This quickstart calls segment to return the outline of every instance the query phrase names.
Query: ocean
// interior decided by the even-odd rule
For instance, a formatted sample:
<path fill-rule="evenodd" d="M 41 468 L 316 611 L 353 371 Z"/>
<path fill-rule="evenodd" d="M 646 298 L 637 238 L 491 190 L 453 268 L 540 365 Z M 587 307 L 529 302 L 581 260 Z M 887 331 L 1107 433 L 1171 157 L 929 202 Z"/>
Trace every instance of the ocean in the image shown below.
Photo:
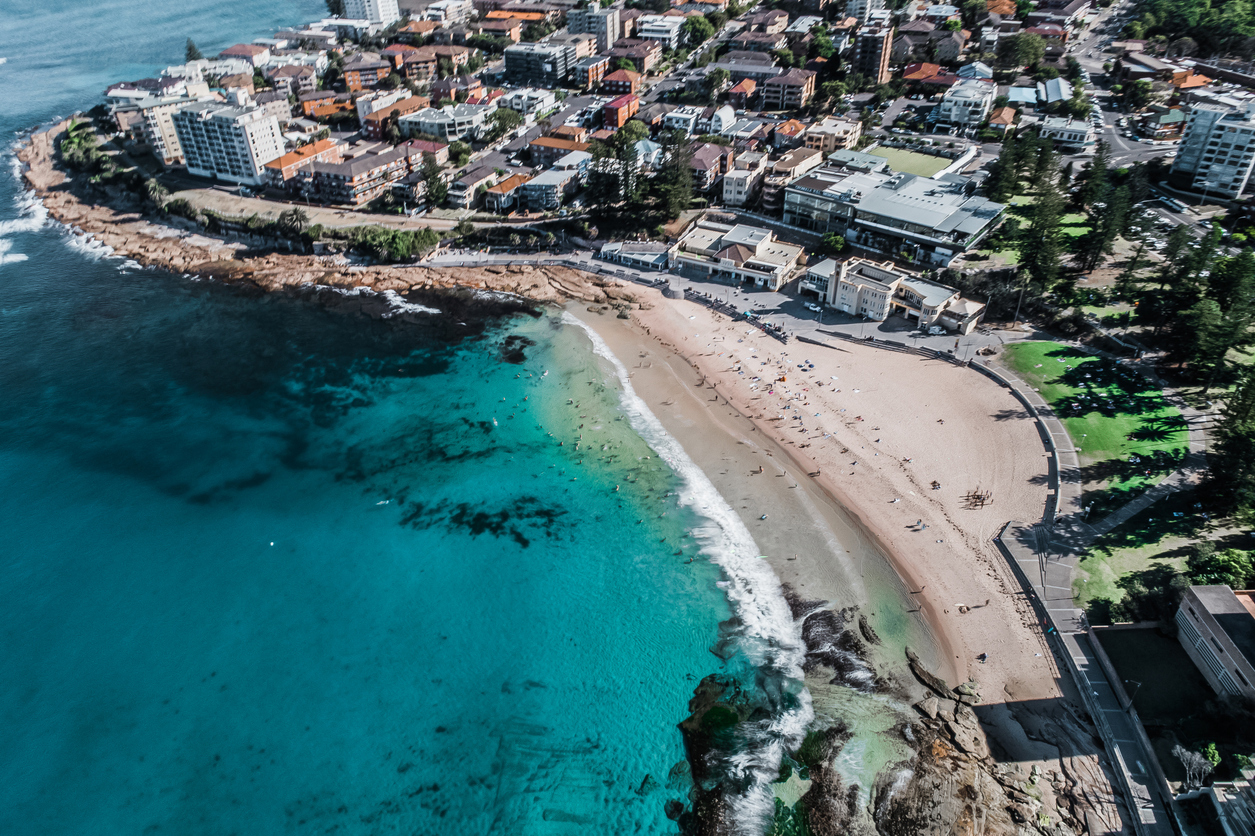
<path fill-rule="evenodd" d="M 741 779 L 732 807 L 744 830 L 760 829 L 781 752 L 809 717 L 795 629 L 771 573 L 743 525 L 631 390 L 623 368 L 594 336 L 554 309 L 527 312 L 508 300 L 434 297 L 381 318 L 363 313 L 362 298 L 321 289 L 270 296 L 126 264 L 49 222 L 10 176 L 0 180 L 0 798 L 5 834 L 398 833 L 608 834 L 677 832 L 665 802 L 686 799 L 693 786 L 678 725 L 700 680 L 713 674 L 741 683 L 769 708 L 725 767 Z M 97 102 L 107 83 L 150 75 L 179 60 L 189 36 L 207 53 L 322 15 L 322 3 L 275 0 L 250 3 L 75 2 L 7 3 L 0 32 L 0 84 L 10 91 L 0 124 L 8 137 Z"/>

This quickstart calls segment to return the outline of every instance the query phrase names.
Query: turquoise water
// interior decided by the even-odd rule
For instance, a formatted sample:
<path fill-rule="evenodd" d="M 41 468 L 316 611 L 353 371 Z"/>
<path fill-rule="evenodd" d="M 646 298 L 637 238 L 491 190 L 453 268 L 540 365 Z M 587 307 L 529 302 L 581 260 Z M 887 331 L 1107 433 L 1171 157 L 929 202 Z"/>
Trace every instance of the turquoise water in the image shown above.
<path fill-rule="evenodd" d="M 42 217 L 7 178 L 0 186 L 0 782 L 5 834 L 489 833 L 600 834 L 676 832 L 662 807 L 691 789 L 677 724 L 699 679 L 715 672 L 735 676 L 780 712 L 757 719 L 743 750 L 724 767 L 741 778 L 735 810 L 753 828 L 781 750 L 806 717 L 787 612 L 746 530 L 622 384 L 610 359 L 596 355 L 590 336 L 551 310 L 536 318 L 503 306 L 489 314 L 453 299 L 424 299 L 440 313 L 371 318 L 355 297 L 323 292 L 265 296 L 128 266 L 93 253 Z M 178 59 L 189 34 L 207 52 L 322 13 L 315 2 L 201 3 L 195 11 L 156 2 L 54 2 L 6 6 L 0 34 L 0 83 L 22 92 L 0 118 L 9 134 L 95 101 L 105 83 L 148 74 Z M 740 651 L 724 662 L 709 650 L 730 635 Z"/>

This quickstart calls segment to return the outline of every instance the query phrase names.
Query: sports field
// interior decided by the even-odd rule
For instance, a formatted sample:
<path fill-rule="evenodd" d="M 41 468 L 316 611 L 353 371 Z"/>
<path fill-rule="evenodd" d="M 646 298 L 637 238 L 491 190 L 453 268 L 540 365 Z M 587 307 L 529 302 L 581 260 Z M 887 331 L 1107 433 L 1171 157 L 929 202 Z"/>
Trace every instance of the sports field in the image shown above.
<path fill-rule="evenodd" d="M 878 147 L 868 151 L 867 153 L 885 158 L 894 171 L 929 177 L 944 169 L 952 162 L 950 159 L 897 148 Z"/>

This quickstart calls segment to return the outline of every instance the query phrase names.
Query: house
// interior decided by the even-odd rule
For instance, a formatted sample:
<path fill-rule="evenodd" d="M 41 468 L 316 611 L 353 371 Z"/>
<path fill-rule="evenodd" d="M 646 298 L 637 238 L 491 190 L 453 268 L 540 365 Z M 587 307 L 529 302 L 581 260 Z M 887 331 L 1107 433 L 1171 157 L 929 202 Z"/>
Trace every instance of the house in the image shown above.
<path fill-rule="evenodd" d="M 778 291 L 791 276 L 803 253 L 803 248 L 778 240 L 770 230 L 741 224 L 729 225 L 699 219 L 671 250 L 670 266 L 678 272 L 707 280 L 735 284 L 752 283 L 757 287 Z"/>
<path fill-rule="evenodd" d="M 603 108 L 603 124 L 608 128 L 619 128 L 626 124 L 628 120 L 638 112 L 640 107 L 640 100 L 637 96 L 630 94 L 624 94 L 608 102 Z"/>
<path fill-rule="evenodd" d="M 251 74 L 242 74 L 230 75 L 221 77 L 218 82 L 220 88 L 226 91 L 237 90 L 242 90 L 250 97 L 255 94 L 254 76 Z"/>
<path fill-rule="evenodd" d="M 970 178 L 944 173 L 930 178 L 894 172 L 864 173 L 824 166 L 790 183 L 784 191 L 783 221 L 820 234 L 835 232 L 855 246 L 929 266 L 947 266 L 960 254 L 977 246 L 1000 222 L 1007 207 L 974 195 L 975 185 Z"/>
<path fill-rule="evenodd" d="M 488 188 L 485 193 L 485 207 L 487 211 L 499 214 L 507 214 L 517 206 L 521 197 L 520 186 L 531 179 L 531 175 L 516 174 L 509 177 L 502 182 Z"/>
<path fill-rule="evenodd" d="M 711 143 L 693 143 L 690 147 L 691 158 L 690 167 L 692 171 L 694 191 L 703 192 L 709 191 L 723 174 L 730 170 L 733 164 L 733 152 L 731 148 Z"/>
<path fill-rule="evenodd" d="M 987 64 L 978 61 L 961 66 L 956 73 L 957 77 L 967 79 L 967 78 L 984 80 L 988 81 L 993 79 L 993 70 Z"/>
<path fill-rule="evenodd" d="M 370 113 L 361 119 L 361 132 L 364 138 L 375 140 L 380 140 L 384 139 L 389 124 L 396 124 L 400 130 L 399 121 L 401 117 L 414 113 L 429 106 L 430 101 L 427 97 L 417 96 L 410 96 L 405 98 Z"/>
<path fill-rule="evenodd" d="M 394 65 L 386 61 L 368 59 L 359 54 L 344 65 L 343 76 L 346 89 L 350 91 L 373 90 L 386 78 L 391 74 Z"/>
<path fill-rule="evenodd" d="M 731 105 L 738 109 L 746 109 L 753 98 L 757 87 L 756 82 L 752 79 L 748 78 L 744 78 L 728 91 L 728 100 Z"/>
<path fill-rule="evenodd" d="M 1046 116 L 1039 128 L 1039 136 L 1052 140 L 1063 149 L 1073 152 L 1078 152 L 1094 146 L 1096 137 L 1094 127 L 1089 119 L 1075 119 L 1063 116 Z"/>
<path fill-rule="evenodd" d="M 1042 104 L 1050 104 L 1070 100 L 1073 94 L 1073 87 L 1065 78 L 1057 78 L 1037 83 L 1037 99 Z"/>
<path fill-rule="evenodd" d="M 638 73 L 646 74 L 661 60 L 663 49 L 659 41 L 653 40 L 624 38 L 617 41 L 609 53 L 612 65 L 617 63 L 619 59 L 625 58 L 633 62 Z"/>
<path fill-rule="evenodd" d="M 733 168 L 724 176 L 722 197 L 724 205 L 731 207 L 739 207 L 749 204 L 756 198 L 758 190 L 767 171 L 767 154 L 760 152 L 744 152 L 736 157 Z"/>
<path fill-rule="evenodd" d="M 642 77 L 640 73 L 627 70 L 617 70 L 606 75 L 602 81 L 602 92 L 614 95 L 637 94 L 640 87 Z"/>
<path fill-rule="evenodd" d="M 697 131 L 702 134 L 721 134 L 736 122 L 735 110 L 729 105 L 724 105 L 719 107 L 711 106 L 704 109 L 699 117 L 697 125 Z"/>
<path fill-rule="evenodd" d="M 482 34 L 495 37 L 504 37 L 516 43 L 520 42 L 523 28 L 521 21 L 514 19 L 504 19 L 502 20 L 484 20 L 476 24 Z"/>
<path fill-rule="evenodd" d="M 837 150 L 854 148 L 862 134 L 862 124 L 859 120 L 832 116 L 808 127 L 803 137 L 804 147 L 820 151 L 825 156 Z"/>
<path fill-rule="evenodd" d="M 1170 141 L 1182 138 L 1187 119 L 1186 111 L 1180 107 L 1167 107 L 1163 105 L 1151 105 L 1149 112 L 1143 115 L 1140 126 L 1141 132 L 1144 137 L 1158 141 Z"/>
<path fill-rule="evenodd" d="M 266 184 L 273 188 L 281 188 L 298 185 L 297 176 L 301 169 L 316 162 L 338 163 L 342 161 L 342 145 L 330 139 L 323 139 L 304 146 L 271 161 L 265 165 Z"/>
<path fill-rule="evenodd" d="M 923 328 L 939 326 L 960 334 L 971 334 L 983 316 L 985 304 L 961 298 L 957 289 L 922 278 L 919 274 L 899 269 L 890 260 L 880 263 L 860 258 L 852 258 L 835 267 L 825 262 L 812 268 L 804 281 L 813 289 L 825 287 L 824 303 L 847 314 L 881 322 L 893 315 L 899 315 Z"/>
<path fill-rule="evenodd" d="M 682 106 L 676 108 L 668 113 L 663 118 L 663 127 L 668 130 L 681 130 L 687 135 L 695 134 L 697 127 L 697 122 L 703 109 L 695 106 Z"/>
<path fill-rule="evenodd" d="M 608 57 L 600 55 L 585 57 L 577 62 L 572 72 L 574 85 L 583 89 L 595 89 L 601 85 L 609 70 L 610 62 Z"/>
<path fill-rule="evenodd" d="M 1235 591 L 1225 585 L 1190 586 L 1184 594 L 1175 618 L 1179 641 L 1210 686 L 1219 694 L 1255 698 L 1255 591 Z"/>
<path fill-rule="evenodd" d="M 1024 33 L 1038 36 L 1050 47 L 1061 47 L 1066 44 L 1069 36 L 1069 31 L 1060 25 L 1053 23 L 1042 23 L 1023 29 Z"/>
<path fill-rule="evenodd" d="M 776 149 L 799 147 L 803 144 L 807 126 L 796 119 L 791 119 L 774 125 L 772 143 Z"/>
<path fill-rule="evenodd" d="M 448 195 L 448 202 L 451 207 L 460 209 L 473 208 L 478 204 L 481 195 L 487 192 L 488 188 L 494 184 L 497 176 L 495 169 L 490 166 L 483 166 L 468 171 L 450 184 Z"/>
<path fill-rule="evenodd" d="M 803 108 L 814 94 L 816 73 L 808 70 L 793 68 L 784 73 L 767 79 L 762 82 L 760 108 L 764 110 L 788 110 Z"/>
<path fill-rule="evenodd" d="M 1014 133 L 1019 116 L 1018 112 L 1013 107 L 1005 106 L 992 111 L 987 127 L 1001 134 Z"/>
<path fill-rule="evenodd" d="M 271 69 L 266 73 L 266 77 L 275 89 L 286 94 L 297 95 L 313 92 L 316 86 L 317 78 L 313 68 L 305 65 L 285 65 Z"/>
<path fill-rule="evenodd" d="M 237 44 L 221 51 L 218 57 L 222 59 L 237 58 L 245 61 L 255 68 L 259 68 L 269 63 L 271 59 L 271 52 L 268 47 L 255 44 Z"/>
<path fill-rule="evenodd" d="M 567 140 L 579 143 L 585 142 L 589 136 L 589 132 L 587 128 L 581 125 L 562 125 L 548 132 L 547 135 L 560 139 Z"/>
<path fill-rule="evenodd" d="M 520 190 L 523 204 L 529 212 L 534 212 L 555 210 L 561 207 L 565 201 L 566 196 L 578 187 L 579 180 L 578 173 L 573 170 L 562 170 L 554 169 L 537 175 L 522 185 Z"/>
<path fill-rule="evenodd" d="M 786 46 L 787 40 L 782 31 L 778 33 L 756 32 L 747 32 L 737 36 L 731 40 L 732 49 L 753 52 L 771 53 Z"/>
<path fill-rule="evenodd" d="M 666 50 L 675 50 L 680 46 L 683 35 L 682 31 L 686 18 L 682 16 L 658 15 L 643 15 L 635 21 L 637 38 L 659 42 Z"/>
<path fill-rule="evenodd" d="M 780 10 L 771 10 L 748 15 L 743 18 L 748 27 L 748 31 L 775 34 L 783 33 L 788 26 L 789 16 L 787 12 Z"/>
<path fill-rule="evenodd" d="M 529 145 L 532 164 L 541 167 L 550 166 L 562 157 L 573 151 L 587 151 L 589 146 L 585 143 L 544 136 L 534 139 Z"/>
<path fill-rule="evenodd" d="M 996 93 L 996 86 L 990 82 L 974 79 L 963 79 L 954 84 L 944 95 L 937 111 L 937 122 L 967 128 L 975 127 L 983 123 L 990 113 Z"/>
<path fill-rule="evenodd" d="M 359 206 L 368 203 L 381 195 L 395 183 L 411 173 L 411 155 L 406 149 L 396 148 L 377 154 L 366 154 L 341 162 L 315 162 L 300 169 L 298 173 L 301 194 L 306 200 L 331 204 Z"/>

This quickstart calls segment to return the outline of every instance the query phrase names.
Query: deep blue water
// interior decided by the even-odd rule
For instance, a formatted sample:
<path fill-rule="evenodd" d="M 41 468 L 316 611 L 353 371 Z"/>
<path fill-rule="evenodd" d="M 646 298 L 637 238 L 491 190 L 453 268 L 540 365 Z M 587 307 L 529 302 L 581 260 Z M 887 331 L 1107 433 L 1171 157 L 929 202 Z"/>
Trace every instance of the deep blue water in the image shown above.
<path fill-rule="evenodd" d="M 471 320 L 452 300 L 425 300 L 440 314 L 379 318 L 363 314 L 357 298 L 325 293 L 264 296 L 101 259 L 41 217 L 7 175 L 0 183 L 0 806 L 5 834 L 528 833 L 674 832 L 662 804 L 690 790 L 677 724 L 699 679 L 720 670 L 754 682 L 754 663 L 789 670 L 790 652 L 758 655 L 755 642 L 726 664 L 709 652 L 732 614 L 752 638 L 781 625 L 781 609 L 744 528 L 622 388 L 611 363 L 556 311 Z M 281 0 L 247 3 L 19 2 L 0 11 L 0 83 L 10 92 L 0 122 L 6 136 L 96 102 L 107 82 L 146 75 L 181 59 L 184 40 L 192 35 L 205 52 L 322 14 L 322 3 Z M 769 750 L 748 754 L 749 765 L 772 765 Z M 521 345 L 522 363 L 505 361 Z"/>

